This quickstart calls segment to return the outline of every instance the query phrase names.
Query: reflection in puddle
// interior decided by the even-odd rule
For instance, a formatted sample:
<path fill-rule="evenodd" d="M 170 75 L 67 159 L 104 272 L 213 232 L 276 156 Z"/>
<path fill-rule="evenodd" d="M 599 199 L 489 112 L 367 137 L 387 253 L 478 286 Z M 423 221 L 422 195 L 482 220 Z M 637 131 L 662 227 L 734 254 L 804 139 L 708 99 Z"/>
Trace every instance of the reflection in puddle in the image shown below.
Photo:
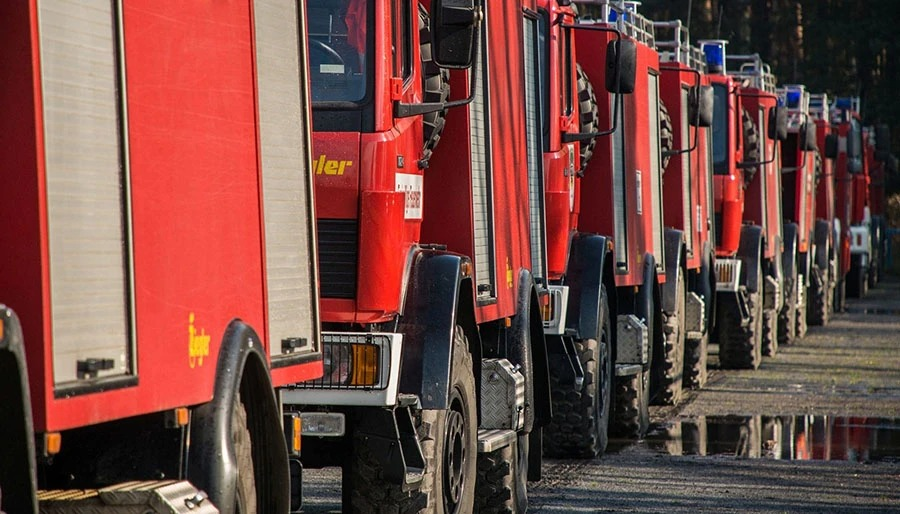
<path fill-rule="evenodd" d="M 893 309 L 871 308 L 859 308 L 849 307 L 845 309 L 845 313 L 854 314 L 862 314 L 885 315 L 893 315 L 900 316 L 900 309 Z"/>
<path fill-rule="evenodd" d="M 857 462 L 870 462 L 877 461 L 900 462 L 900 419 L 891 419 L 859 417 L 811 416 L 715 416 L 682 420 L 652 427 L 645 441 L 652 449 L 672 455 L 730 455 L 745 458 L 766 458 L 790 460 L 843 460 Z"/>

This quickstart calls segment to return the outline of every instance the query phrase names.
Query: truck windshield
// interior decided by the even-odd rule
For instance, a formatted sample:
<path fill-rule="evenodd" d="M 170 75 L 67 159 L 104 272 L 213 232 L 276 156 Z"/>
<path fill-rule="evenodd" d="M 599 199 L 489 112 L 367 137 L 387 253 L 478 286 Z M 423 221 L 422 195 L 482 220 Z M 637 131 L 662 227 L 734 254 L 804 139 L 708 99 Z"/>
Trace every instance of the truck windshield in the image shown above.
<path fill-rule="evenodd" d="M 713 84 L 714 92 L 714 105 L 712 130 L 713 152 L 714 174 L 728 174 L 728 136 L 729 126 L 727 113 L 728 109 L 727 86 L 723 84 Z"/>
<path fill-rule="evenodd" d="M 367 23 L 370 22 L 371 0 L 310 0 L 308 4 L 309 52 L 311 83 L 311 93 L 313 102 L 340 102 L 362 103 L 367 93 L 367 79 L 370 72 L 371 54 L 371 38 L 367 31 Z"/>

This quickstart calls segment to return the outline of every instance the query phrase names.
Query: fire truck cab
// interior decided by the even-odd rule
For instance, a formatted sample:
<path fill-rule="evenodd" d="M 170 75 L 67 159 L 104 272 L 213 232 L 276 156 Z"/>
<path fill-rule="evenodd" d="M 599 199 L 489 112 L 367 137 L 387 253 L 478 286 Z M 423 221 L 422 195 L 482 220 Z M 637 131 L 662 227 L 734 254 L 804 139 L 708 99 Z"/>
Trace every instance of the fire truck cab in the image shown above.
<path fill-rule="evenodd" d="M 785 85 L 777 90 L 780 104 L 786 109 L 788 136 L 781 146 L 782 210 L 784 217 L 784 250 L 782 256 L 784 276 L 784 304 L 779 314 L 778 331 L 778 344 L 789 344 L 805 335 L 807 324 L 807 290 L 809 286 L 815 252 L 815 198 L 818 167 L 818 154 L 816 125 L 809 113 L 810 96 L 804 85 Z"/>
<path fill-rule="evenodd" d="M 700 41 L 706 57 L 715 96 L 712 137 L 715 190 L 717 305 L 717 338 L 720 348 L 720 364 L 728 368 L 758 368 L 763 353 L 773 353 L 777 347 L 776 327 L 777 315 L 783 304 L 781 252 L 782 248 L 780 153 L 777 148 L 778 140 L 786 137 L 785 119 L 777 104 L 774 77 L 758 55 L 742 55 L 726 56 L 724 40 Z M 738 66 L 730 71 L 726 70 L 726 62 Z"/>
<path fill-rule="evenodd" d="M 684 319 L 685 343 L 683 372 L 686 386 L 702 387 L 706 380 L 707 372 L 706 368 L 708 341 L 712 331 L 715 308 L 715 242 L 713 238 L 713 176 L 711 130 L 714 97 L 707 73 L 706 62 L 700 48 L 691 44 L 688 29 L 678 20 L 665 22 L 653 22 L 656 33 L 656 46 L 660 53 L 661 68 L 660 91 L 661 101 L 668 111 L 672 140 L 671 146 L 663 151 L 665 164 L 663 181 L 671 187 L 664 187 L 664 223 L 683 235 L 683 254 L 681 258 L 685 274 L 685 307 L 682 311 Z M 671 229 L 667 234 L 667 238 L 673 235 Z"/>
<path fill-rule="evenodd" d="M 815 124 L 818 153 L 817 160 L 817 183 L 815 197 L 815 219 L 814 236 L 815 252 L 811 260 L 811 267 L 807 292 L 807 320 L 810 325 L 823 325 L 827 323 L 830 315 L 834 310 L 834 292 L 839 279 L 838 272 L 841 235 L 841 220 L 836 216 L 835 201 L 835 179 L 833 158 L 829 157 L 829 145 L 836 145 L 836 141 L 831 135 L 831 125 L 829 121 L 829 104 L 826 94 L 810 94 L 809 103 L 809 116 Z"/>
<path fill-rule="evenodd" d="M 867 135 L 863 129 L 860 113 L 861 106 L 859 97 L 841 97 L 835 99 L 831 107 L 836 143 L 831 150 L 835 160 L 836 190 L 836 209 L 841 222 L 842 232 L 841 274 L 843 278 L 838 286 L 836 308 L 842 309 L 844 296 L 855 297 L 865 296 L 868 288 L 868 276 L 872 250 L 871 232 L 870 230 L 871 218 L 868 202 L 868 163 L 865 155 Z"/>

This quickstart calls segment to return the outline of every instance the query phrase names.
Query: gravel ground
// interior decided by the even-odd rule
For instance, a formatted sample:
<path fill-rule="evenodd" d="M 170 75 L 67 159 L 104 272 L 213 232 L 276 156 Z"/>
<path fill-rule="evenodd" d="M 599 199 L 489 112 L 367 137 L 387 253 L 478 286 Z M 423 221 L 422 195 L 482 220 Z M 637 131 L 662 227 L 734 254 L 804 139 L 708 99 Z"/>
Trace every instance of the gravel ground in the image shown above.
<path fill-rule="evenodd" d="M 776 460 L 769 458 L 745 458 L 732 455 L 698 456 L 674 456 L 661 453 L 659 446 L 642 442 L 635 444 L 614 445 L 605 457 L 589 461 L 545 460 L 543 481 L 529 486 L 530 513 L 646 512 L 685 513 L 708 512 L 900 512 L 900 460 L 895 447 L 892 460 L 860 463 L 843 460 Z M 900 280 L 889 276 L 863 300 L 849 300 L 847 312 L 834 315 L 828 327 L 811 327 L 806 337 L 790 346 L 782 346 L 775 358 L 765 358 L 758 371 L 712 371 L 706 389 L 689 392 L 678 407 L 654 408 L 651 413 L 657 432 L 669 431 L 680 420 L 704 420 L 727 415 L 749 416 L 753 419 L 772 419 L 776 416 L 816 416 L 816 420 L 895 418 L 900 425 Z M 305 513 L 340 513 L 340 473 L 335 470 L 309 470 L 305 476 Z M 759 436 L 757 454 L 771 454 L 772 433 Z"/>

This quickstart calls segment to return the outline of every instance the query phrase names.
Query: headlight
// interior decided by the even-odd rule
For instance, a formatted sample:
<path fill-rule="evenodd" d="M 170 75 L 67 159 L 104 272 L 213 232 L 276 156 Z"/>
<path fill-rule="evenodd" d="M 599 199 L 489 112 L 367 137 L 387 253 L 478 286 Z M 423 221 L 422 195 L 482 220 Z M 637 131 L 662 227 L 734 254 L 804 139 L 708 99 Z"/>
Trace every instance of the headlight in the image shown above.
<path fill-rule="evenodd" d="M 334 389 L 349 388 L 386 388 L 387 374 L 390 361 L 390 336 L 374 334 L 352 334 L 330 333 L 323 335 L 323 362 L 324 372 L 322 378 L 308 383 L 309 387 Z"/>

